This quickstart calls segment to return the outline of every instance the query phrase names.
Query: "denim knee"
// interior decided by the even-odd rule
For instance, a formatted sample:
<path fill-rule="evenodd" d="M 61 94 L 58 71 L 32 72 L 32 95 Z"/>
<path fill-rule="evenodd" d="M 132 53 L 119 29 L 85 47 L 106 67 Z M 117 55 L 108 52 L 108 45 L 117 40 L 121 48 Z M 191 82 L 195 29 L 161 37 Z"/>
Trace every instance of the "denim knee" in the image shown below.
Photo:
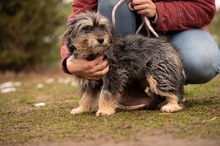
<path fill-rule="evenodd" d="M 210 34 L 205 31 L 201 29 L 192 29 L 194 30 L 189 30 L 177 33 L 170 38 L 171 43 L 172 43 L 180 50 L 183 55 L 184 62 L 184 66 L 186 70 L 187 76 L 187 80 L 185 81 L 189 84 L 198 84 L 205 83 L 213 79 L 216 75 L 220 73 L 220 51 L 214 40 L 212 38 Z"/>
<path fill-rule="evenodd" d="M 126 1 L 124 1 L 118 8 L 116 11 L 115 17 L 116 21 L 116 26 L 113 33 L 123 35 L 131 34 L 135 33 L 136 29 L 136 14 L 128 9 L 128 6 Z M 105 16 L 111 21 L 112 21 L 112 11 L 114 7 L 117 3 L 120 0 L 98 0 L 98 12 L 99 12 Z"/>

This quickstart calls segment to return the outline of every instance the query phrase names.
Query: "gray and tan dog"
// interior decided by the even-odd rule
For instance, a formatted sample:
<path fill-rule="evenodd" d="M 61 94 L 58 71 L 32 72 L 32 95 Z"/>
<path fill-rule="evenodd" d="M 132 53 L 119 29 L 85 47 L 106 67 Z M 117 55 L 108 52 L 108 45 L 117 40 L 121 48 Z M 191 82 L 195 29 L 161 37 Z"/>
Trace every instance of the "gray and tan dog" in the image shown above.
<path fill-rule="evenodd" d="M 164 39 L 148 38 L 138 35 L 129 35 L 125 37 L 115 36 L 112 35 L 112 28 L 111 24 L 107 18 L 98 13 L 90 12 L 85 12 L 75 16 L 75 18 L 68 23 L 64 36 L 69 56 L 73 58 L 84 57 L 90 60 L 94 59 L 97 55 L 104 55 L 108 61 L 110 69 L 108 73 L 102 78 L 104 79 L 98 81 L 85 79 L 79 76 L 73 75 L 74 79 L 81 86 L 81 98 L 79 103 L 79 107 L 72 110 L 70 114 L 76 114 L 84 112 L 91 112 L 95 111 L 98 104 L 98 110 L 95 116 L 108 115 L 114 114 L 117 108 L 128 110 L 137 109 L 140 107 L 125 106 L 120 103 L 124 99 L 137 96 L 144 95 L 147 87 L 150 89 L 148 94 L 152 99 L 159 96 L 165 99 L 161 107 L 161 111 L 166 112 L 176 112 L 183 108 L 179 105 L 182 103 L 183 95 L 183 88 L 185 80 L 185 73 L 183 68 L 182 57 L 178 50 Z"/>

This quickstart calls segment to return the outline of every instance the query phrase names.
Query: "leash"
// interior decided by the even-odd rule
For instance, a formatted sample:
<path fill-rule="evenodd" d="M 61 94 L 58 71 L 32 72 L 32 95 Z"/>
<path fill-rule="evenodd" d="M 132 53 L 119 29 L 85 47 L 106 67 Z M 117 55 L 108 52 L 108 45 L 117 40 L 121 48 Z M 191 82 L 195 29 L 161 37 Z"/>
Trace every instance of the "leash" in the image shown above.
<path fill-rule="evenodd" d="M 149 17 L 147 17 L 143 15 L 141 15 L 142 22 L 140 26 L 138 28 L 135 34 L 138 34 L 143 27 L 145 27 L 145 28 L 147 31 L 148 37 L 150 37 L 150 33 L 151 31 L 154 35 L 154 36 L 158 38 L 159 36 L 155 31 L 152 26 L 148 18 Z M 115 16 L 117 8 L 126 0 L 119 0 L 114 7 L 112 11 L 112 25 L 114 29 L 116 25 L 115 19 Z M 134 11 L 134 10 L 131 5 L 131 2 L 129 2 L 128 5 L 128 7 L 130 11 Z"/>

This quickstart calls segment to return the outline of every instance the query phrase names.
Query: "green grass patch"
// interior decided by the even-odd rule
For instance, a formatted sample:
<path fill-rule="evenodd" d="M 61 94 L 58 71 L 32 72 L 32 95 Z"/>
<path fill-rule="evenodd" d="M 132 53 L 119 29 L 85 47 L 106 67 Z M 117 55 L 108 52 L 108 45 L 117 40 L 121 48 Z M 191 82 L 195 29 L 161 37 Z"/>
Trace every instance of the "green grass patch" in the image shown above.
<path fill-rule="evenodd" d="M 38 74 L 15 76 L 10 79 L 13 81 L 19 81 L 23 84 L 14 92 L 0 94 L 0 143 L 5 144 L 10 144 L 45 141 L 54 141 L 69 138 L 73 138 L 76 140 L 80 140 L 85 138 L 94 139 L 97 137 L 105 137 L 113 139 L 115 141 L 120 141 L 135 138 L 136 135 L 147 134 L 171 134 L 178 138 L 214 138 L 218 139 L 220 135 L 220 78 L 219 76 L 207 84 L 197 85 L 187 85 L 185 88 L 185 94 L 186 100 L 184 104 L 185 108 L 181 111 L 172 114 L 168 113 L 163 113 L 159 111 L 148 111 L 144 110 L 134 111 L 121 111 L 111 116 L 103 117 L 96 117 L 94 113 L 86 113 L 78 115 L 70 115 L 71 109 L 78 106 L 79 97 L 80 93 L 78 88 L 73 86 L 70 83 L 64 84 L 57 81 L 61 78 L 69 78 L 69 76 L 57 73 L 59 74 L 54 76 L 54 82 L 50 83 L 45 83 L 46 78 L 51 78 L 51 74 L 46 75 Z M 43 102 L 47 105 L 43 107 L 34 107 L 33 104 Z M 37 84 L 43 83 L 43 88 L 37 88 Z M 5 81 L 8 80 L 6 76 Z"/>

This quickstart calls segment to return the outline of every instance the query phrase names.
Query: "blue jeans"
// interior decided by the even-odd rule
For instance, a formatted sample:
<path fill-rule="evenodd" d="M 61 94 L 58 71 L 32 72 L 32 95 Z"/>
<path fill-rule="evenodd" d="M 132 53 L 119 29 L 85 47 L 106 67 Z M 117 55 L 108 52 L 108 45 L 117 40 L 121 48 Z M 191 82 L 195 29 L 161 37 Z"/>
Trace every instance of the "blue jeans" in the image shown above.
<path fill-rule="evenodd" d="M 208 33 L 202 29 L 190 29 L 192 30 L 187 30 L 174 33 L 169 37 L 170 42 L 179 49 L 183 55 L 184 63 L 184 67 L 187 73 L 187 77 L 186 82 L 188 84 L 198 84 L 205 83 L 213 79 L 216 75 L 220 73 L 220 51 L 217 45 L 209 33 Z M 138 24 L 136 24 L 137 20 L 137 15 L 129 10 L 125 1 L 116 11 L 116 27 L 113 31 L 117 34 L 124 35 L 131 34 L 135 33 Z M 112 10 L 115 5 L 119 0 L 98 0 L 98 11 L 105 16 L 111 21 Z"/>

